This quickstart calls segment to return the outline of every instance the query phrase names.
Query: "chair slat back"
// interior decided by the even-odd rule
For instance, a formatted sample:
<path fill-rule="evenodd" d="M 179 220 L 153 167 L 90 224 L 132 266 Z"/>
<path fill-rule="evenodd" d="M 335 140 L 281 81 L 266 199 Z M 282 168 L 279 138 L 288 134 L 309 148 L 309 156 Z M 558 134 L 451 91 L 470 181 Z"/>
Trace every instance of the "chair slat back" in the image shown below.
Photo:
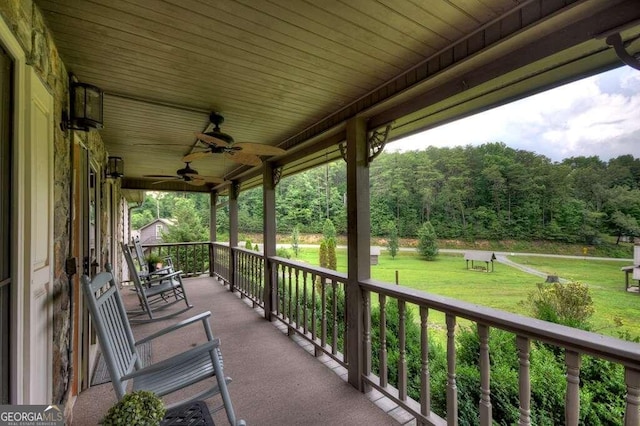
<path fill-rule="evenodd" d="M 133 282 L 140 299 L 143 289 L 142 284 L 140 278 L 140 271 L 136 267 L 131 251 L 131 247 L 122 241 L 121 245 L 124 257 L 130 272 L 129 274 L 130 278 Z"/>
<path fill-rule="evenodd" d="M 135 251 L 135 257 L 134 261 L 138 264 L 138 268 L 142 276 L 149 276 L 149 268 L 147 263 L 145 260 L 143 250 L 138 236 L 132 238 L 132 244 Z M 132 259 L 134 258 L 134 254 L 130 252 Z"/>
<path fill-rule="evenodd" d="M 127 381 L 120 378 L 140 367 L 139 356 L 135 347 L 135 342 L 122 300 L 111 271 L 98 273 L 92 280 L 84 274 L 81 279 L 83 290 L 95 328 L 98 334 L 99 343 L 118 399 L 122 398 L 126 392 Z"/>

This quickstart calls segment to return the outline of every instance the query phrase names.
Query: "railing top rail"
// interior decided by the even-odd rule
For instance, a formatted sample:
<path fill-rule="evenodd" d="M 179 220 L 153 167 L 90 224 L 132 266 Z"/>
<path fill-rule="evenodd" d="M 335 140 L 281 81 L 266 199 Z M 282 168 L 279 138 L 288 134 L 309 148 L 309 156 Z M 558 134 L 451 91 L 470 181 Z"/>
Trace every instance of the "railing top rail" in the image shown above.
<path fill-rule="evenodd" d="M 321 275 L 332 280 L 343 282 L 347 282 L 347 274 L 328 269 L 310 265 L 302 262 L 275 256 L 269 258 L 269 260 L 275 263 L 289 266 L 293 266 L 301 270 L 305 271 L 309 273 Z"/>
<path fill-rule="evenodd" d="M 157 247 L 181 246 L 211 244 L 211 242 L 206 241 L 203 241 L 199 242 L 184 242 L 162 243 L 151 243 L 153 244 L 146 243 L 142 243 L 141 246 L 150 248 Z"/>
<path fill-rule="evenodd" d="M 264 253 L 262 252 L 249 249 L 242 247 L 234 247 L 233 249 L 236 251 L 242 252 L 246 254 L 255 256 L 260 257 L 264 257 Z"/>
<path fill-rule="evenodd" d="M 210 243 L 214 246 L 226 247 L 227 248 L 229 247 L 229 243 L 227 242 L 221 242 L 218 241 Z"/>
<path fill-rule="evenodd" d="M 425 306 L 440 311 L 450 313 L 469 320 L 501 329 L 536 340 L 619 363 L 636 370 L 640 370 L 640 344 L 532 318 L 470 303 L 443 296 L 427 293 L 420 290 L 385 283 L 369 279 L 359 283 L 364 289 L 396 298 L 418 305 Z"/>

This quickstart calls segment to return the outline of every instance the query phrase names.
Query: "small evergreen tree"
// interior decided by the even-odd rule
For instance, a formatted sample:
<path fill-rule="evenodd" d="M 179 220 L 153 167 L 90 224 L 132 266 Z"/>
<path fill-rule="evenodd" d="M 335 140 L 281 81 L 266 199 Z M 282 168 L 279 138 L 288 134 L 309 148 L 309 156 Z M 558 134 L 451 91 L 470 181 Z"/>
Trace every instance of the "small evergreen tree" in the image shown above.
<path fill-rule="evenodd" d="M 337 237 L 336 229 L 333 223 L 330 219 L 326 219 L 323 226 L 323 232 L 322 230 L 323 236 L 325 241 L 329 241 L 331 240 L 335 242 Z"/>
<path fill-rule="evenodd" d="M 327 268 L 328 266 L 328 249 L 326 241 L 323 240 L 320 245 L 319 254 L 319 259 L 320 267 Z"/>
<path fill-rule="evenodd" d="M 328 264 L 327 266 L 328 268 L 333 270 L 337 270 L 337 261 L 336 248 L 336 244 L 334 240 L 329 240 L 327 243 L 327 260 Z"/>
<path fill-rule="evenodd" d="M 399 243 L 398 230 L 395 222 L 391 221 L 388 226 L 388 240 L 387 244 L 388 250 L 394 260 L 399 250 Z"/>
<path fill-rule="evenodd" d="M 299 228 L 297 224 L 293 229 L 292 232 L 291 239 L 292 237 L 292 242 L 291 247 L 294 253 L 296 258 L 298 257 L 300 249 L 299 246 L 299 241 L 300 237 L 299 232 Z"/>
<path fill-rule="evenodd" d="M 253 249 L 253 245 L 251 241 L 252 240 L 247 239 L 245 242 L 245 247 L 247 250 L 251 250 Z"/>
<path fill-rule="evenodd" d="M 431 223 L 427 220 L 418 231 L 418 245 L 417 249 L 420 255 L 421 255 L 427 260 L 435 260 L 438 253 L 437 240 L 436 234 L 434 229 Z"/>
<path fill-rule="evenodd" d="M 260 250 L 259 245 L 256 243 L 253 248 L 254 251 L 259 252 Z"/>

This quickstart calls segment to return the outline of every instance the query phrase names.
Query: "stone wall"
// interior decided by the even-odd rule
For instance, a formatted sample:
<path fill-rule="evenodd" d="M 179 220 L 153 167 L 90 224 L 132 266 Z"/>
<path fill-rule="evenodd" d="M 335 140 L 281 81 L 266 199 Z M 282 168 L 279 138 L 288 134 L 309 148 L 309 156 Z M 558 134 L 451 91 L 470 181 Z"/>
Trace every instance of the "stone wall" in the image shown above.
<path fill-rule="evenodd" d="M 62 130 L 58 125 L 62 110 L 67 109 L 68 101 L 68 72 L 59 55 L 52 36 L 47 27 L 42 14 L 31 0 L 1 0 L 0 5 L 0 14 L 12 31 L 24 50 L 29 65 L 33 67 L 54 97 L 54 115 L 56 119 L 54 135 L 54 274 L 53 329 L 54 333 L 53 350 L 53 403 L 67 403 L 69 396 L 68 391 L 71 381 L 71 348 L 72 334 L 71 325 L 70 282 L 65 270 L 65 262 L 70 255 L 70 231 L 71 201 L 70 197 L 71 179 L 71 134 Z M 101 138 L 97 132 L 84 133 L 78 132 L 91 154 L 103 167 L 106 163 L 106 153 Z M 104 243 L 101 249 L 105 253 L 108 238 L 101 238 Z M 111 210 L 102 206 L 106 215 Z M 101 216 L 102 222 L 109 219 Z"/>

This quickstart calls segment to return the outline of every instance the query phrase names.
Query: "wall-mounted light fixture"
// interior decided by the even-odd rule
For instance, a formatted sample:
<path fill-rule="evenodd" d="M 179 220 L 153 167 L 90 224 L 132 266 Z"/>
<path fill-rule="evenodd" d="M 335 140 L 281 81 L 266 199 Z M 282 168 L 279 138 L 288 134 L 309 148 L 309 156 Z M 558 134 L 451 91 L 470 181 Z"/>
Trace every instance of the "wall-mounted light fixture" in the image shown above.
<path fill-rule="evenodd" d="M 101 129 L 103 126 L 103 94 L 102 90 L 95 86 L 89 84 L 71 81 L 70 84 L 70 112 L 63 111 L 61 127 L 64 130 L 71 129 L 85 131 L 89 131 L 92 129 Z"/>
<path fill-rule="evenodd" d="M 106 177 L 115 179 L 120 178 L 124 176 L 124 163 L 122 157 L 113 156 L 108 157 L 107 166 L 105 172 Z"/>

